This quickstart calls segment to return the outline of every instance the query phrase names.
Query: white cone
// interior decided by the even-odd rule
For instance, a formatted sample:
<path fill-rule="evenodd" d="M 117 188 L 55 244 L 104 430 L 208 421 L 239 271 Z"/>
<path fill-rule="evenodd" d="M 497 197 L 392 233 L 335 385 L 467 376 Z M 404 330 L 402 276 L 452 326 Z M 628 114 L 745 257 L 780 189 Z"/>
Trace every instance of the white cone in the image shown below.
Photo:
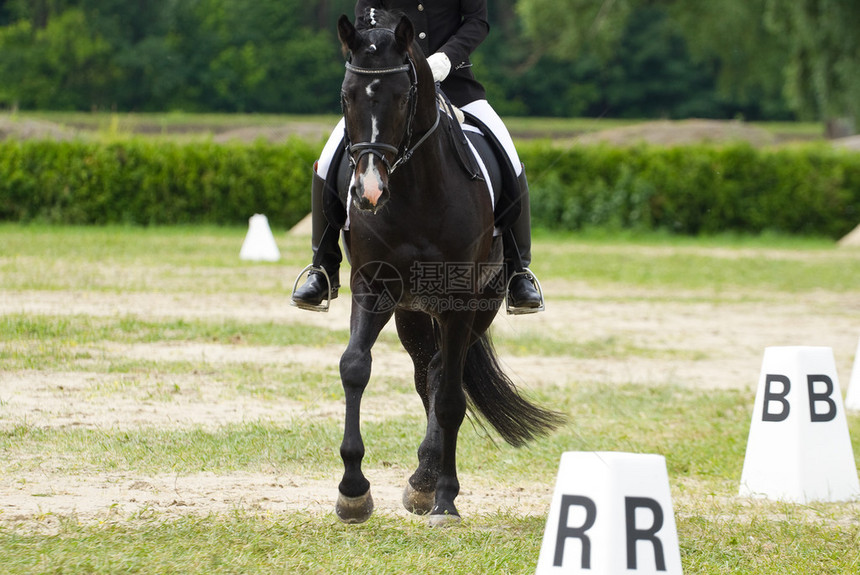
<path fill-rule="evenodd" d="M 765 351 L 753 413 L 741 480 L 740 495 L 761 497 L 799 503 L 814 501 L 843 501 L 860 497 L 860 487 L 832 350 L 828 347 L 769 347 Z"/>
<path fill-rule="evenodd" d="M 260 214 L 255 214 L 249 220 L 249 228 L 240 251 L 240 259 L 251 261 L 278 261 L 280 258 L 280 253 L 268 223 L 267 216 Z"/>
<path fill-rule="evenodd" d="M 848 410 L 860 410 L 860 340 L 858 344 L 854 359 L 851 377 L 849 383 L 845 404 L 845 408 Z"/>
<path fill-rule="evenodd" d="M 537 567 L 536 575 L 568 574 L 613 575 L 620 573 L 681 575 L 682 571 L 676 526 L 664 456 L 659 455 L 606 452 L 567 452 L 562 455 Z"/>

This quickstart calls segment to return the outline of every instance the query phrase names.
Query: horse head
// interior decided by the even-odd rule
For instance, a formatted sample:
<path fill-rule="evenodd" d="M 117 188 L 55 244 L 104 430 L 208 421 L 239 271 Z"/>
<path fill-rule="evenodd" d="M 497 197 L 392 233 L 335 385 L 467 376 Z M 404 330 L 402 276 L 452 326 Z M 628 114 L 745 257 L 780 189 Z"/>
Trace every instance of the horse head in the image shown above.
<path fill-rule="evenodd" d="M 425 59 L 413 47 L 415 32 L 412 23 L 404 16 L 397 19 L 386 13 L 377 13 L 370 28 L 357 29 L 344 14 L 338 21 L 338 34 L 347 60 L 345 77 L 342 86 L 342 104 L 345 123 L 345 135 L 354 172 L 349 194 L 358 209 L 375 212 L 380 209 L 390 197 L 388 182 L 391 174 L 411 154 L 410 145 L 416 112 L 418 76 L 416 69 L 416 59 L 420 58 L 420 64 L 426 67 Z"/>

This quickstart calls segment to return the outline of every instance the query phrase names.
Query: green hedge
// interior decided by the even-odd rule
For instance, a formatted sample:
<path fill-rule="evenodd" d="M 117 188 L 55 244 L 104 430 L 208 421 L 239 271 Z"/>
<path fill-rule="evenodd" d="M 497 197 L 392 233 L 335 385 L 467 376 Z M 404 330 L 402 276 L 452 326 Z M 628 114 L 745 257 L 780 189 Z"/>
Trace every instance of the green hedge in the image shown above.
<path fill-rule="evenodd" d="M 520 154 L 527 167 L 532 191 L 532 216 L 535 225 L 555 229 L 575 230 L 592 227 L 666 230 L 684 234 L 775 232 L 839 238 L 860 223 L 860 154 L 836 150 L 822 145 L 759 150 L 747 145 L 622 148 L 580 145 L 565 150 L 545 144 L 522 144 Z M 0 141 L 0 220 L 85 224 L 128 223 L 147 225 L 185 223 L 245 224 L 252 213 L 265 213 L 276 226 L 291 226 L 309 211 L 311 166 L 320 148 L 295 139 L 285 144 L 226 144 L 131 140 L 111 143 L 28 141 Z"/>
<path fill-rule="evenodd" d="M 265 213 L 271 221 L 283 226 L 295 224 L 310 208 L 311 167 L 319 151 L 315 147 L 297 140 L 282 145 L 254 144 L 177 143 L 161 141 L 133 140 L 111 143 L 31 141 L 0 141 L 0 220 L 31 221 L 71 224 L 127 223 L 148 225 L 189 223 L 244 224 L 253 213 Z"/>
<path fill-rule="evenodd" d="M 530 176 L 532 217 L 535 224 L 554 229 L 581 229 L 591 227 L 654 229 L 693 235 L 727 232 L 758 233 L 772 231 L 787 234 L 841 237 L 860 223 L 860 154 L 818 145 L 759 150 L 745 144 L 726 145 L 701 145 L 666 148 L 645 146 L 629 148 L 581 146 L 563 150 L 543 145 L 526 146 L 520 151 Z"/>

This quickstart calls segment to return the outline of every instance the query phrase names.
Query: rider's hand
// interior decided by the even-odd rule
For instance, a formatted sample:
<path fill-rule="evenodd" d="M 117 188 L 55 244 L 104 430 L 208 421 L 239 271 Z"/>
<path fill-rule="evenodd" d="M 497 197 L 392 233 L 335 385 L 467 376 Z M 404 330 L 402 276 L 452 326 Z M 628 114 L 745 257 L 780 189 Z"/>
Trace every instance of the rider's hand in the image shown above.
<path fill-rule="evenodd" d="M 437 52 L 428 57 L 427 60 L 433 74 L 434 82 L 441 82 L 447 77 L 451 69 L 451 63 L 447 55 L 442 52 Z"/>

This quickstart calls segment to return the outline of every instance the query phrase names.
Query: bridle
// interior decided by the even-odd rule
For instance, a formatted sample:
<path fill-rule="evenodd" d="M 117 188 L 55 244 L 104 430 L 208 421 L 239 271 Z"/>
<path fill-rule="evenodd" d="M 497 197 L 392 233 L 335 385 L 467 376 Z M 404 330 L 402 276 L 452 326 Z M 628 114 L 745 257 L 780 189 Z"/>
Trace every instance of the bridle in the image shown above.
<path fill-rule="evenodd" d="M 418 81 L 414 61 L 408 55 L 406 61 L 403 65 L 386 68 L 365 68 L 353 65 L 349 60 L 345 64 L 347 72 L 358 75 L 376 77 L 404 73 L 409 75 L 411 83 L 409 92 L 407 124 L 404 134 L 398 147 L 389 144 L 377 142 L 367 142 L 351 143 L 345 126 L 344 133 L 344 142 L 349 155 L 350 166 L 354 169 L 364 155 L 375 155 L 385 166 L 389 174 L 393 173 L 399 166 L 408 162 L 415 152 L 429 137 L 438 128 L 440 121 L 440 113 L 437 106 L 436 111 L 436 118 L 432 127 L 413 145 L 411 143 L 413 135 L 413 125 L 417 110 L 417 97 Z M 393 164 L 386 158 L 385 151 L 394 154 Z M 346 118 L 345 102 L 342 98 L 342 109 Z"/>

